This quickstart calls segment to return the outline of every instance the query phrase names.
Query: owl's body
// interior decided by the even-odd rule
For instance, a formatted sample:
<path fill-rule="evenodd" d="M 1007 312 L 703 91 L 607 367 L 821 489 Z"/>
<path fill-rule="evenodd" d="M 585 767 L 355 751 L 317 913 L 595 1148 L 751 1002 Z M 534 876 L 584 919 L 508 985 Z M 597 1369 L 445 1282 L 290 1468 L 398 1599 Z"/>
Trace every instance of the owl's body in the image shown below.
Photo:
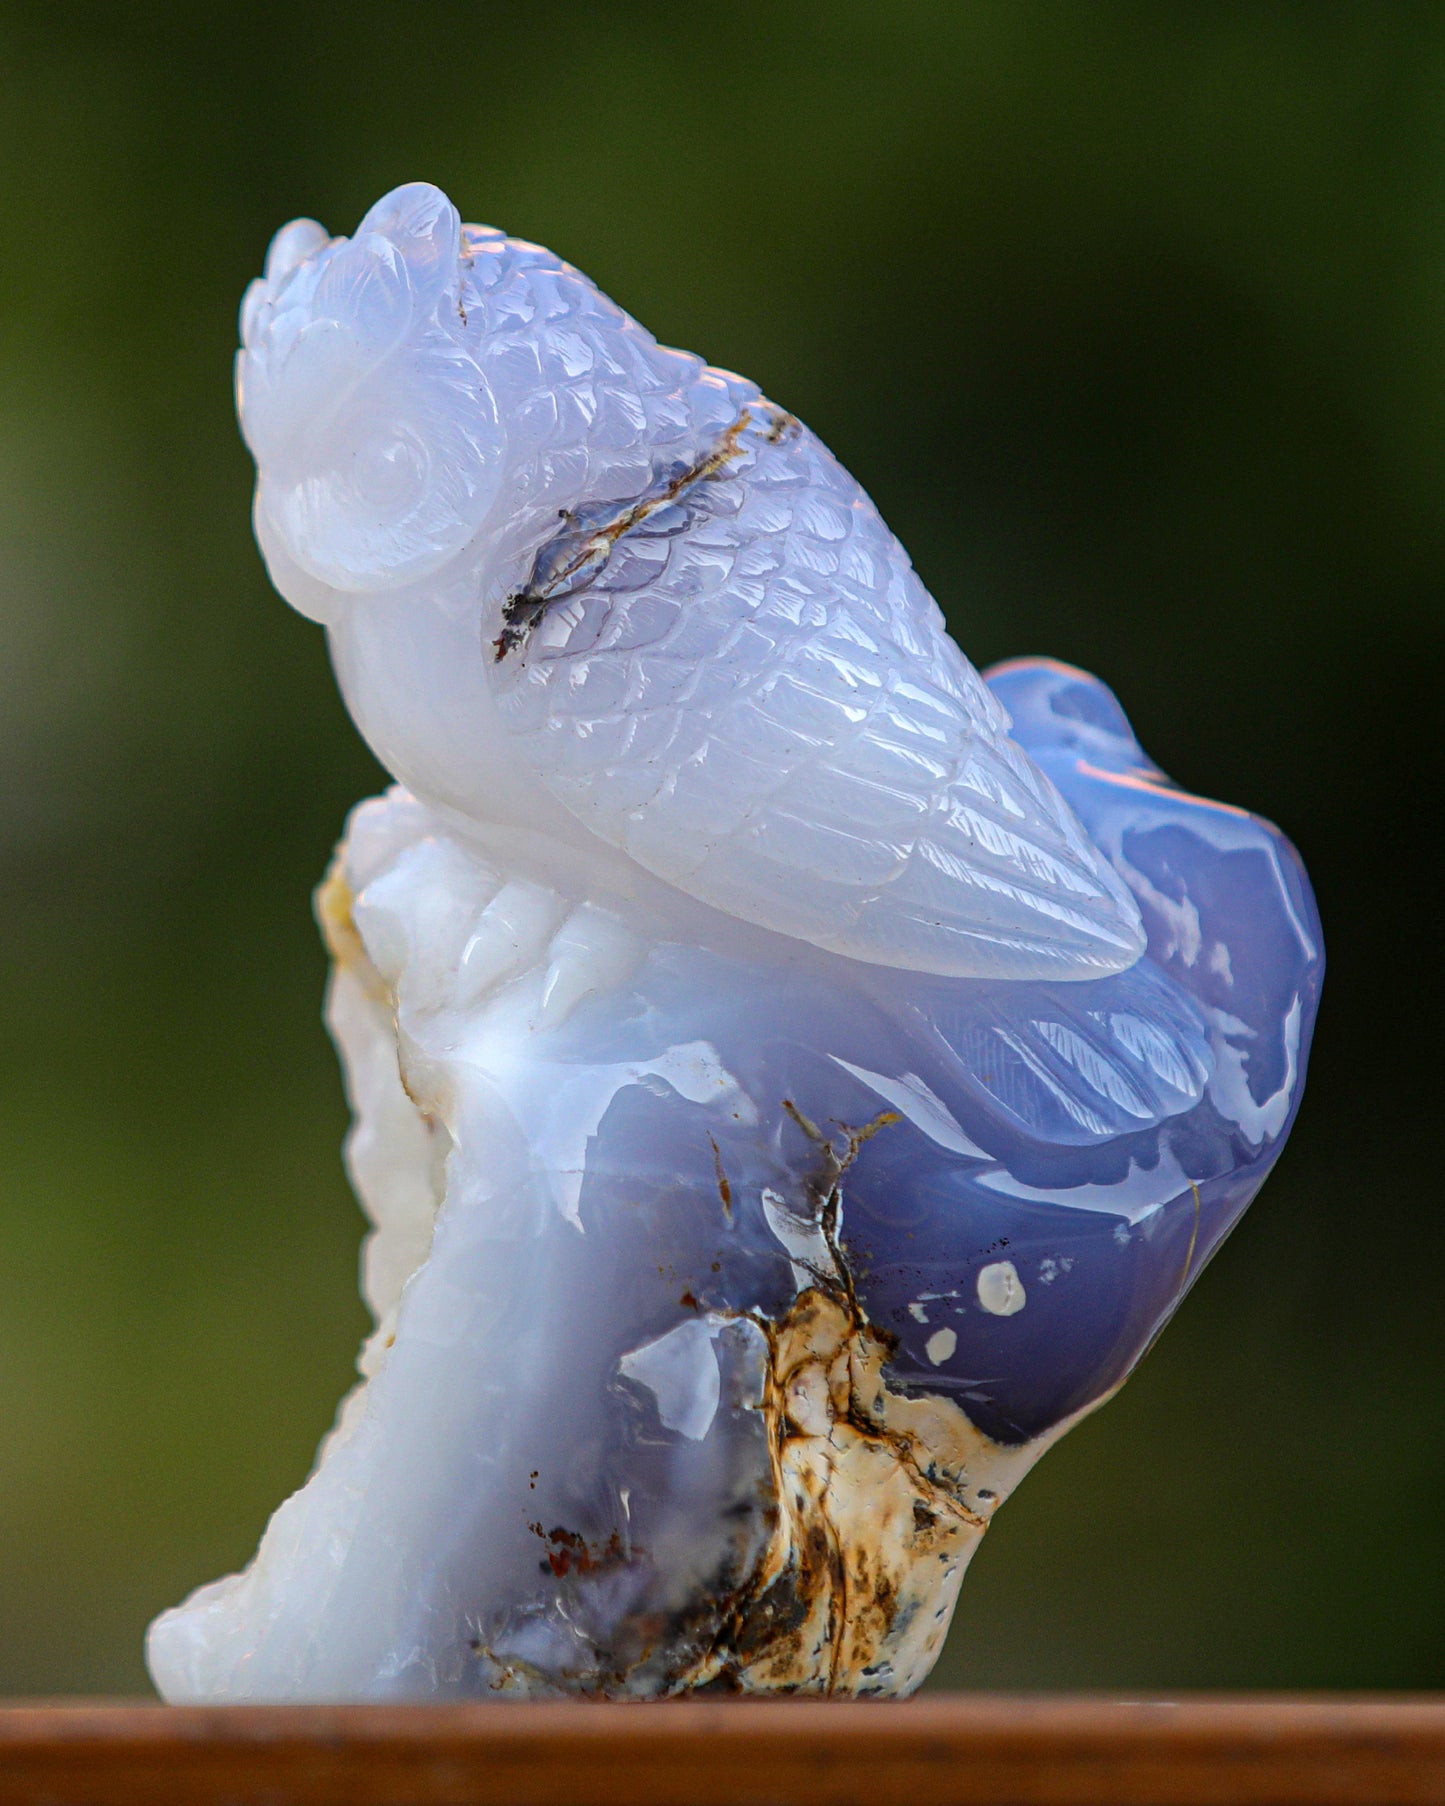
<path fill-rule="evenodd" d="M 356 1115 L 348 1166 L 371 1223 L 363 1286 L 377 1321 L 351 1395 L 307 1485 L 276 1514 L 250 1570 L 200 1591 L 151 1629 L 151 1669 L 168 1699 L 423 1697 L 573 1692 L 643 1698 L 688 1690 L 902 1694 L 920 1684 L 941 1645 L 962 1571 L 1000 1500 L 1053 1438 L 1118 1386 L 1268 1173 L 1297 1109 L 1323 960 L 1311 894 L 1294 852 L 1269 823 L 1180 793 L 1145 757 L 1108 690 L 1082 673 L 1037 660 L 978 676 L 871 501 L 806 427 L 744 380 L 664 347 L 574 269 L 539 247 L 461 223 L 440 192 L 420 184 L 388 195 L 346 241 L 305 220 L 283 230 L 243 307 L 239 411 L 258 466 L 256 530 L 277 587 L 326 628 L 347 706 L 399 786 L 356 812 L 320 904 L 336 966 L 329 1010 Z"/>
<path fill-rule="evenodd" d="M 574 269 L 537 247 L 459 223 L 445 199 L 422 187 L 381 202 L 354 241 L 309 241 L 309 261 L 277 270 L 246 306 L 240 411 L 262 466 L 257 521 L 277 581 L 296 603 L 328 621 L 349 705 L 385 760 L 411 787 L 487 824 L 502 804 L 534 819 L 537 792 L 563 804 L 569 822 L 722 912 L 857 958 L 918 970 L 976 976 L 1090 978 L 1131 965 L 1143 947 L 1137 907 L 1049 781 L 1009 737 L 1007 718 L 946 632 L 940 612 L 869 499 L 808 430 L 743 380 L 664 347 Z M 322 378 L 345 394 L 331 416 L 316 401 Z"/>

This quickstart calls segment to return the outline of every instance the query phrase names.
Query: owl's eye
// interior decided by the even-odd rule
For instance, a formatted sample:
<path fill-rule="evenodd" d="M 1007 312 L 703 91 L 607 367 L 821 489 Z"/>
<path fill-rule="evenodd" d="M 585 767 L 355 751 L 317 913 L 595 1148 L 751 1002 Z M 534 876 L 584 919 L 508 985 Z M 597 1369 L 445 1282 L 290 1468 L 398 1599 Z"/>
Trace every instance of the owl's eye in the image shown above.
<path fill-rule="evenodd" d="M 408 436 L 399 436 L 380 446 L 364 448 L 358 452 L 350 477 L 355 496 L 362 507 L 372 509 L 382 518 L 395 518 L 415 508 L 427 488 L 429 460 L 425 448 Z"/>
<path fill-rule="evenodd" d="M 273 462 L 261 462 L 260 505 L 275 536 L 299 570 L 329 587 L 350 592 L 378 592 L 420 580 L 459 552 L 481 525 L 498 489 L 503 438 L 491 396 L 473 371 L 463 388 L 449 361 L 408 359 L 401 372 L 390 366 L 369 373 L 340 410 L 317 414 Z M 405 414 L 396 406 L 399 392 L 408 404 Z"/>

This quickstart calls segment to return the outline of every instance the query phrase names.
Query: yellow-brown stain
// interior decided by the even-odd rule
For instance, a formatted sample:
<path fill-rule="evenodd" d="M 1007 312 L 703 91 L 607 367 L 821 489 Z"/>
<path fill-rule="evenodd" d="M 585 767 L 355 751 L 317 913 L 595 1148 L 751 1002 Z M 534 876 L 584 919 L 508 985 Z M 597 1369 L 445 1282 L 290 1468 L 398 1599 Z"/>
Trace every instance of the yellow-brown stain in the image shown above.
<path fill-rule="evenodd" d="M 495 662 L 501 662 L 511 651 L 524 646 L 548 605 L 591 561 L 605 561 L 618 541 L 654 514 L 676 502 L 689 489 L 714 477 L 742 454 L 742 436 L 754 421 L 753 407 L 745 407 L 712 448 L 655 492 L 625 507 L 585 539 L 571 559 L 543 585 L 529 584 L 509 598 L 503 609 L 503 627 L 492 643 Z M 755 405 L 770 422 L 764 442 L 776 446 L 797 423 L 795 417 L 762 398 Z"/>
<path fill-rule="evenodd" d="M 926 1677 L 946 1633 L 963 1569 L 989 1519 L 963 1502 L 967 1481 L 993 1469 L 999 1449 L 948 1399 L 912 1398 L 890 1391 L 882 1375 L 892 1348 L 843 1292 L 815 1286 L 801 1293 L 785 1317 L 766 1327 L 770 1352 L 762 1409 L 767 1422 L 776 1510 L 770 1542 L 746 1584 L 734 1595 L 712 1649 L 679 1686 L 723 1686 L 744 1692 L 794 1692 L 847 1695 L 908 1693 Z"/>
<path fill-rule="evenodd" d="M 324 878 L 313 894 L 313 908 L 325 945 L 337 972 L 344 972 L 354 977 L 368 996 L 394 1014 L 395 997 L 369 956 L 354 919 L 355 897 L 345 872 L 344 848 L 338 848 Z"/>

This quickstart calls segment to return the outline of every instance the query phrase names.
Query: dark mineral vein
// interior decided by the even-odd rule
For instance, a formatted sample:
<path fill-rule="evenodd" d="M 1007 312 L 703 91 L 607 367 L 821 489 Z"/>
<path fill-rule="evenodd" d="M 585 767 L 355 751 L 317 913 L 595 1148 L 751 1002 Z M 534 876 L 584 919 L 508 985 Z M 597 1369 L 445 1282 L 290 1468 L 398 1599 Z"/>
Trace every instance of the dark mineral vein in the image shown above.
<path fill-rule="evenodd" d="M 742 437 L 754 422 L 765 429 L 764 444 L 777 444 L 796 424 L 794 418 L 770 402 L 760 401 L 743 410 L 713 447 L 692 463 L 672 472 L 641 496 L 594 523 L 591 510 L 563 512 L 564 529 L 538 549 L 528 582 L 508 598 L 502 609 L 502 629 L 492 643 L 497 663 L 525 644 L 551 604 L 589 585 L 601 574 L 618 543 L 652 517 L 683 498 L 696 487 L 719 476 L 742 452 Z"/>

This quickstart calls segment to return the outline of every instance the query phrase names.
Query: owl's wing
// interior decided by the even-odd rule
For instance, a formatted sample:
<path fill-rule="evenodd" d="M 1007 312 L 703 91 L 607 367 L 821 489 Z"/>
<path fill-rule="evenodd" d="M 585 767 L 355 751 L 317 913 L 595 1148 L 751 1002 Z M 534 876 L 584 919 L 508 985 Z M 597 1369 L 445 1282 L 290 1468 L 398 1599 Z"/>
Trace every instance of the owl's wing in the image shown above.
<path fill-rule="evenodd" d="M 766 402 L 754 402 L 710 461 L 660 470 L 644 495 L 572 515 L 534 557 L 529 578 L 507 598 L 493 666 L 503 716 L 521 751 L 557 797 L 596 833 L 681 890 L 736 916 L 860 960 L 952 976 L 1087 979 L 1131 966 L 1145 944 L 1135 903 L 1048 779 L 1009 737 L 1006 714 L 947 635 L 941 615 L 868 497 L 808 431 Z"/>

